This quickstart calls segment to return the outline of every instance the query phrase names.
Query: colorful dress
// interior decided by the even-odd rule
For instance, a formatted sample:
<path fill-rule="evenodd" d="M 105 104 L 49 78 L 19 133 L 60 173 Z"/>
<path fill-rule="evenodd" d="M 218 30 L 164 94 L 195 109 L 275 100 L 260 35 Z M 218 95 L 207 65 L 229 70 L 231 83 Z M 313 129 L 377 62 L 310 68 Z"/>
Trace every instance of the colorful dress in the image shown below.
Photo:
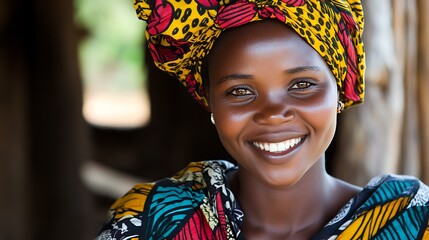
<path fill-rule="evenodd" d="M 189 164 L 186 168 L 170 178 L 151 183 L 137 185 L 111 207 L 110 212 L 110 219 L 104 226 L 96 240 L 159 240 L 163 239 L 184 240 L 221 240 L 244 239 L 241 230 L 244 216 L 229 186 L 226 176 L 229 172 L 238 170 L 236 166 L 226 161 L 216 161 L 196 162 Z M 416 178 L 392 175 L 385 175 L 374 179 L 356 196 L 349 201 L 340 211 L 313 239 L 429 239 L 429 188 Z"/>

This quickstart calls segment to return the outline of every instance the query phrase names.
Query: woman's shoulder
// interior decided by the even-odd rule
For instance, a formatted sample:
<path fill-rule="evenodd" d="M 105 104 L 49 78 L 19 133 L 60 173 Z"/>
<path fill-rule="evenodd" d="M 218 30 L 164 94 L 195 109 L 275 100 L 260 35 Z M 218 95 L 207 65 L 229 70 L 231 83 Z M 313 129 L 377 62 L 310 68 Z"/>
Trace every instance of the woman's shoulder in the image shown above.
<path fill-rule="evenodd" d="M 428 229 L 429 223 L 429 187 L 415 177 L 389 174 L 373 178 L 363 189 L 360 193 L 353 198 L 322 231 L 317 239 L 325 239 L 326 236 L 341 239 L 366 239 L 370 238 L 385 239 L 429 239 L 429 233 Z"/>
<path fill-rule="evenodd" d="M 149 234 L 156 239 L 163 239 L 168 236 L 183 219 L 192 214 L 205 199 L 209 190 L 210 184 L 210 179 L 207 179 L 207 175 L 212 176 L 216 173 L 222 175 L 235 166 L 227 161 L 219 160 L 211 160 L 213 161 L 192 162 L 183 169 L 171 177 L 162 179 L 154 182 L 137 184 L 133 187 L 122 197 L 115 202 L 111 207 L 109 211 L 109 220 L 104 226 L 98 239 L 104 239 L 105 236 L 111 236 L 132 237 L 141 237 L 145 240 L 150 238 L 144 234 Z M 157 233 L 163 234 L 158 236 L 152 236 Z"/>
<path fill-rule="evenodd" d="M 145 206 L 150 201 L 154 201 L 158 198 L 154 199 L 153 195 L 163 195 L 176 193 L 176 197 L 179 197 L 178 193 L 181 192 L 177 189 L 188 190 L 192 192 L 196 192 L 207 187 L 206 179 L 204 177 L 204 172 L 214 171 L 222 173 L 235 166 L 225 160 L 211 160 L 209 161 L 191 162 L 184 168 L 171 177 L 158 180 L 153 182 L 137 184 L 128 191 L 124 196 L 119 199 L 112 205 L 110 210 L 116 212 L 116 219 L 121 218 L 126 215 L 132 215 L 138 212 L 143 212 Z"/>
<path fill-rule="evenodd" d="M 363 192 L 367 191 L 370 195 L 374 195 L 369 199 L 378 199 L 377 203 L 378 202 L 383 202 L 400 198 L 408 200 L 408 207 L 412 207 L 419 206 L 429 207 L 429 187 L 416 177 L 404 175 L 387 174 L 373 178 L 365 187 Z"/>

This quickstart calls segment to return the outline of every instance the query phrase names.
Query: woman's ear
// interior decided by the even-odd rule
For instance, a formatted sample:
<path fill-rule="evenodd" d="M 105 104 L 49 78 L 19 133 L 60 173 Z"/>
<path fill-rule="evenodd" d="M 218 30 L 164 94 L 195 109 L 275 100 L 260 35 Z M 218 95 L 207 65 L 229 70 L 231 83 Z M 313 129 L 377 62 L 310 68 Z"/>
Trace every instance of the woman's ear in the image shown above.
<path fill-rule="evenodd" d="M 210 94 L 208 93 L 206 94 L 207 102 L 207 110 L 210 112 L 212 112 L 212 110 L 210 98 Z"/>
<path fill-rule="evenodd" d="M 209 83 L 206 83 L 210 80 L 208 80 L 208 76 L 206 75 L 204 75 L 203 81 L 203 85 L 205 92 L 205 97 L 207 101 L 207 105 L 206 109 L 211 112 L 211 107 L 210 90 Z"/>
<path fill-rule="evenodd" d="M 210 112 L 211 112 L 210 95 L 210 84 L 208 66 L 208 61 L 206 56 L 206 59 L 203 61 L 201 75 L 203 83 L 203 87 L 205 91 L 205 95 L 207 102 L 208 106 L 207 107 Z"/>

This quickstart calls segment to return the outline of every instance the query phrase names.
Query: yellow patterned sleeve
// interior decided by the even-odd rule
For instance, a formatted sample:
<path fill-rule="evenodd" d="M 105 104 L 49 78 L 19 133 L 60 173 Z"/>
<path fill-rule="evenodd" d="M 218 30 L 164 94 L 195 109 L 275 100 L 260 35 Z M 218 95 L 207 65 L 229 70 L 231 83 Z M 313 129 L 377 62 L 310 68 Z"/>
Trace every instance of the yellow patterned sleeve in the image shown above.
<path fill-rule="evenodd" d="M 145 183 L 143 184 L 137 184 L 130 190 L 121 198 L 116 201 L 111 207 L 110 210 L 114 215 L 114 220 L 118 220 L 126 216 L 136 216 L 140 213 L 143 212 L 147 197 L 152 189 L 155 183 Z"/>

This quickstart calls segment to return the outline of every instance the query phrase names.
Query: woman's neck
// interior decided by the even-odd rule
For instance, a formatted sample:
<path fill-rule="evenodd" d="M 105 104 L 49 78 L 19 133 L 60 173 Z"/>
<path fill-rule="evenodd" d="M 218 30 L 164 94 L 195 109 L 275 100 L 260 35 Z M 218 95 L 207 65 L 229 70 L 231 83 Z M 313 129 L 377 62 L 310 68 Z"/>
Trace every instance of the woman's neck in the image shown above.
<path fill-rule="evenodd" d="M 325 225 L 351 197 L 357 193 L 358 189 L 352 187 L 332 177 L 326 173 L 324 159 L 321 159 L 296 183 L 292 186 L 281 189 L 268 186 L 258 179 L 244 169 L 240 169 L 236 178 L 238 187 L 234 191 L 245 214 L 244 225 L 243 231 L 245 235 L 246 239 L 285 239 L 289 237 L 292 239 L 308 239 Z"/>

